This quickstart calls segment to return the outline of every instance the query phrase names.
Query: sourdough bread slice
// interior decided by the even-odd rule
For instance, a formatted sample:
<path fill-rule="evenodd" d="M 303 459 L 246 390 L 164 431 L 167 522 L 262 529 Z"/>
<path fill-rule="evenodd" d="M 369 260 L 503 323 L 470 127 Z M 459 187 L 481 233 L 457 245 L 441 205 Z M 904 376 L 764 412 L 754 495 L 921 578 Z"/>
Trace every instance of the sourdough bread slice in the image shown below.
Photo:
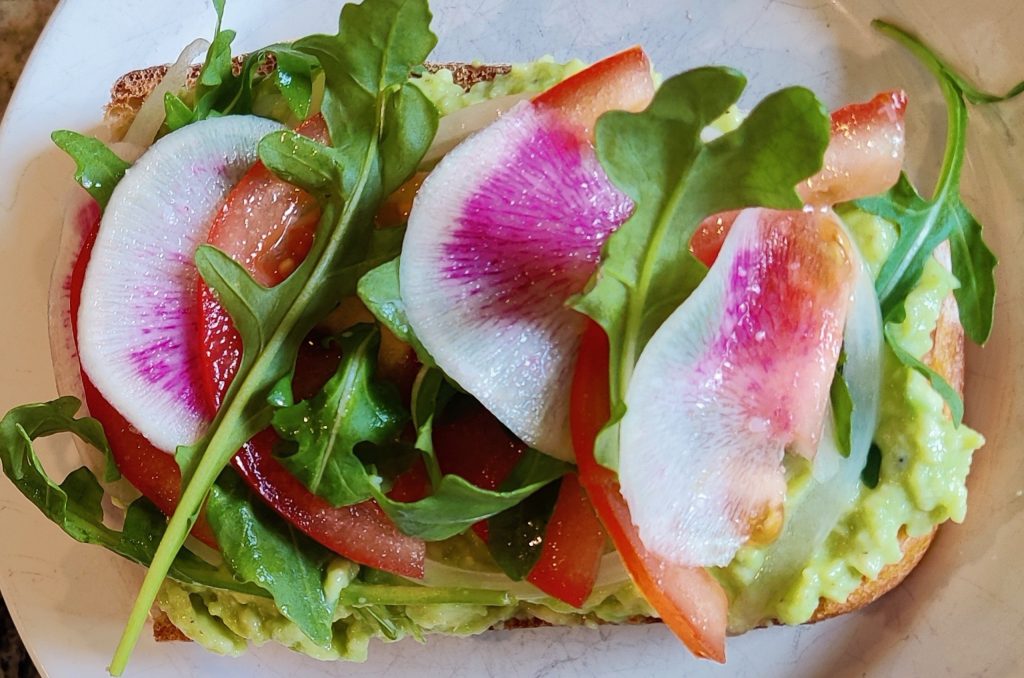
<path fill-rule="evenodd" d="M 866 606 L 897 586 L 918 564 L 934 538 L 934 531 L 914 538 L 901 532 L 902 559 L 882 569 L 878 577 L 872 580 L 865 578 L 859 587 L 842 604 L 823 598 L 808 624 L 837 616 Z M 964 335 L 958 317 L 955 299 L 951 293 L 943 306 L 933 338 L 933 347 L 924 361 L 962 394 L 963 385 Z M 115 139 L 123 135 L 148 94 L 160 81 L 168 67 L 164 65 L 132 71 L 119 78 L 111 90 L 111 98 L 106 108 L 106 121 Z M 427 69 L 433 72 L 442 69 L 451 70 L 454 82 L 467 90 L 476 83 L 490 80 L 511 70 L 509 64 L 427 63 Z M 154 610 L 154 637 L 158 640 L 187 640 L 162 611 Z M 511 619 L 494 628 L 524 628 L 551 625 L 538 617 Z M 949 243 L 944 243 L 936 252 L 936 257 L 949 269 Z M 636 617 L 626 622 L 631 624 L 658 622 L 658 618 Z M 187 83 L 190 88 L 197 78 L 200 68 L 197 64 L 190 71 Z M 766 619 L 763 625 L 771 625 L 778 621 Z M 274 67 L 271 60 L 262 67 L 268 69 Z M 235 59 L 236 70 L 242 61 Z"/>

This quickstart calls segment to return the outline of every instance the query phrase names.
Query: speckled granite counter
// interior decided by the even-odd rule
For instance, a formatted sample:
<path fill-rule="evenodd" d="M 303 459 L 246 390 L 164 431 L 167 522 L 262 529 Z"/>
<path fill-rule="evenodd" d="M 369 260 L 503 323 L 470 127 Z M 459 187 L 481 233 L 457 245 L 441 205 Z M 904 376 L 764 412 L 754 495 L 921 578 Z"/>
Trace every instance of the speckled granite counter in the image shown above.
<path fill-rule="evenodd" d="M 4 111 L 26 60 L 39 34 L 58 0 L 0 0 L 0 115 Z M 0 678 L 27 678 L 39 675 L 25 651 L 0 594 Z"/>

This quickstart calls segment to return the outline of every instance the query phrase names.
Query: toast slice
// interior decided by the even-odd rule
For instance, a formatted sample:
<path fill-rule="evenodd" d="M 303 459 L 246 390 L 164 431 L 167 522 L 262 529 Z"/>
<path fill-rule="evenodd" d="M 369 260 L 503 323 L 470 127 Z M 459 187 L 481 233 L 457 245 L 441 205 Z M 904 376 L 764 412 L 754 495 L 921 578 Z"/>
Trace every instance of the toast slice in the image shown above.
<path fill-rule="evenodd" d="M 901 533 L 902 559 L 882 569 L 878 577 L 872 580 L 866 578 L 843 604 L 822 598 L 808 624 L 857 610 L 873 602 L 900 584 L 921 560 L 933 540 L 937 528 L 930 533 L 915 538 Z M 933 348 L 925 358 L 925 363 L 944 377 L 959 393 L 963 393 L 964 357 L 964 333 L 959 321 L 955 298 L 950 294 L 943 306 L 933 337 Z M 124 134 L 148 94 L 160 81 L 168 67 L 163 65 L 133 71 L 122 76 L 113 86 L 105 120 L 115 140 Z M 478 82 L 488 81 L 511 70 L 508 64 L 478 64 L 450 62 L 426 64 L 429 71 L 448 69 L 453 73 L 453 81 L 467 90 Z M 189 640 L 160 610 L 154 612 L 154 636 L 157 641 Z M 526 628 L 551 625 L 538 618 L 517 618 L 502 623 L 499 628 Z M 943 243 L 935 254 L 946 267 L 950 267 L 948 243 Z M 200 66 L 196 64 L 190 71 L 187 82 L 190 87 L 198 77 Z M 657 622 L 661 620 L 651 617 L 636 617 L 629 620 L 631 624 Z M 273 63 L 268 61 L 263 68 L 273 68 Z M 242 64 L 240 58 L 235 61 L 236 69 Z M 778 620 L 765 620 L 766 626 Z"/>

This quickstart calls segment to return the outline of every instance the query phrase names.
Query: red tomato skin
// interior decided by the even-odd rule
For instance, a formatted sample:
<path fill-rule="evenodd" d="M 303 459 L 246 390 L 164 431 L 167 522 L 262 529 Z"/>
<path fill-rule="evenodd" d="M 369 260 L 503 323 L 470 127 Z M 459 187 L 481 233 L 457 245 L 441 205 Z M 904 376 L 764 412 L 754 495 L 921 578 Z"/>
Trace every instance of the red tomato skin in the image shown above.
<path fill-rule="evenodd" d="M 563 475 L 554 510 L 546 528 L 541 553 L 538 560 L 526 578 L 530 582 L 546 593 L 578 608 L 582 607 L 592 592 L 599 570 L 606 540 L 605 532 L 581 485 L 577 473 Z"/>
<path fill-rule="evenodd" d="M 553 111 L 561 120 L 577 130 L 579 138 L 591 141 L 598 117 L 608 110 L 624 110 L 637 113 L 647 107 L 653 97 L 654 87 L 649 59 L 641 47 L 635 46 L 603 59 L 557 84 L 534 98 L 533 103 L 539 108 Z"/>
<path fill-rule="evenodd" d="M 369 501 L 338 508 L 309 491 L 302 483 L 288 472 L 273 455 L 273 447 L 278 438 L 270 428 L 255 436 L 232 460 L 232 464 L 249 486 L 269 505 L 292 524 L 324 546 L 354 561 L 410 578 L 423 578 L 425 549 L 423 542 L 401 533 L 375 501 Z"/>
<path fill-rule="evenodd" d="M 668 626 L 696 656 L 724 662 L 728 603 L 724 590 L 704 568 L 687 568 L 672 565 L 647 552 L 631 519 L 628 507 L 620 492 L 616 474 L 598 463 L 594 457 L 594 440 L 610 417 L 609 388 L 609 351 L 607 335 L 599 325 L 591 321 L 583 336 L 573 382 L 570 414 L 573 443 L 581 482 L 596 512 L 616 547 L 636 585 Z"/>

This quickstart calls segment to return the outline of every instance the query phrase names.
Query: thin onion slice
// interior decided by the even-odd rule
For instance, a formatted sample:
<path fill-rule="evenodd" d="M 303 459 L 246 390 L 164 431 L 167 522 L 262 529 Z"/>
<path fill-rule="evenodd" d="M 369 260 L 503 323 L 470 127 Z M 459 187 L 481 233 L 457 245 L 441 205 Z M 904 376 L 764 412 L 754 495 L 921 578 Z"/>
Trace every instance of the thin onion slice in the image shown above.
<path fill-rule="evenodd" d="M 206 39 L 196 39 L 184 48 L 175 62 L 169 66 L 165 74 L 145 100 L 124 136 L 123 141 L 143 149 L 151 145 L 165 118 L 164 98 L 167 93 L 179 92 L 185 88 L 189 71 L 193 62 L 198 55 L 210 47 Z"/>
<path fill-rule="evenodd" d="M 517 103 L 530 98 L 531 94 L 522 93 L 492 98 L 454 111 L 440 119 L 437 132 L 431 145 L 424 157 L 421 164 L 428 167 L 433 165 L 456 146 L 472 134 L 495 122 Z"/>
<path fill-rule="evenodd" d="M 847 228 L 846 233 L 856 273 L 852 291 L 853 297 L 844 334 L 844 344 L 847 356 L 844 371 L 854 408 L 851 421 L 852 437 L 850 455 L 844 458 L 838 449 L 831 418 L 827 416 L 816 459 L 831 459 L 835 466 L 831 473 L 817 470 L 815 480 L 804 491 L 787 499 L 785 525 L 778 539 L 765 548 L 765 556 L 759 572 L 730 605 L 730 632 L 741 632 L 761 624 L 770 600 L 798 577 L 810 559 L 854 503 L 861 488 L 861 473 L 865 465 L 877 422 L 881 388 L 883 339 L 880 311 L 870 273 Z"/>
<path fill-rule="evenodd" d="M 466 588 L 493 591 L 505 591 L 519 601 L 534 602 L 550 599 L 552 597 L 526 581 L 514 581 L 502 572 L 466 569 L 444 563 L 440 561 L 428 559 L 425 563 L 423 579 L 408 579 L 412 582 L 432 588 Z M 602 557 L 598 576 L 594 586 L 594 592 L 601 592 L 621 586 L 629 581 L 629 576 L 618 553 L 613 550 Z"/>

